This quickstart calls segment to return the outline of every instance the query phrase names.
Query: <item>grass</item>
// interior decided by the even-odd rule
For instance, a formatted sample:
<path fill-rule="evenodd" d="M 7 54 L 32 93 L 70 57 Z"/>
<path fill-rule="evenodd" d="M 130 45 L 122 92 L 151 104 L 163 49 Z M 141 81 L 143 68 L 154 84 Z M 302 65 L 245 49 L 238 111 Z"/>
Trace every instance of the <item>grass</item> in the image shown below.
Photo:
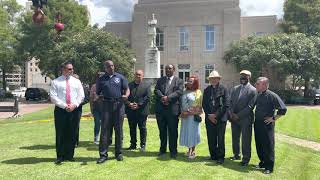
<path fill-rule="evenodd" d="M 279 120 L 276 124 L 276 131 L 280 133 L 299 138 L 313 141 L 320 142 L 320 110 L 316 109 L 299 108 L 295 107 L 289 107 L 286 115 L 280 119 Z"/>
<path fill-rule="evenodd" d="M 40 117 L 44 117 L 48 115 L 46 119 L 52 119 L 52 109 L 31 114 L 22 118 L 15 120 L 13 124 L 10 120 L 1 121 L 0 126 L 0 179 L 319 179 L 320 162 L 320 153 L 304 148 L 279 142 L 276 142 L 276 159 L 275 172 L 271 175 L 265 175 L 252 167 L 259 162 L 256 153 L 253 142 L 252 149 L 252 158 L 249 167 L 240 167 L 238 162 L 234 162 L 227 160 L 224 165 L 218 165 L 214 162 L 205 160 L 208 155 L 208 150 L 204 123 L 201 130 L 202 140 L 201 144 L 197 146 L 197 157 L 193 160 L 188 160 L 183 154 L 186 150 L 186 148 L 179 146 L 179 157 L 175 160 L 171 160 L 168 155 L 161 158 L 157 158 L 159 143 L 157 124 L 154 120 L 150 119 L 147 124 L 148 129 L 147 148 L 147 152 L 143 153 L 136 151 L 124 151 L 124 162 L 117 162 L 114 158 L 114 146 L 111 146 L 109 156 L 112 158 L 104 164 L 98 166 L 95 161 L 98 157 L 98 147 L 92 143 L 93 137 L 93 121 L 90 119 L 81 120 L 80 135 L 80 147 L 76 149 L 75 157 L 77 162 L 67 162 L 59 166 L 54 165 L 55 155 L 55 134 L 53 121 L 39 121 Z M 228 128 L 226 134 L 226 157 L 232 156 L 230 128 Z M 129 133 L 127 120 L 124 124 L 124 147 L 129 147 Z"/>

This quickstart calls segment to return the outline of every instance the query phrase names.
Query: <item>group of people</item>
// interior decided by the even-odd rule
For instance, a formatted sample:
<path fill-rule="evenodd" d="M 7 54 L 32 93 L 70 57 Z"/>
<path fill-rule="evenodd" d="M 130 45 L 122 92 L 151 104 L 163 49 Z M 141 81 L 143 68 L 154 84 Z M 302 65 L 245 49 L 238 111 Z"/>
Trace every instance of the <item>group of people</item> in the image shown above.
<path fill-rule="evenodd" d="M 220 81 L 222 77 L 215 70 L 211 72 L 208 78 L 210 84 L 201 93 L 199 79 L 196 75 L 189 77 L 186 82 L 175 76 L 175 66 L 169 63 L 165 68 L 165 75 L 157 80 L 154 92 L 156 97 L 155 110 L 160 140 L 159 157 L 167 153 L 167 145 L 169 141 L 170 157 L 174 159 L 177 157 L 178 128 L 179 118 L 181 122 L 180 135 L 180 145 L 188 148 L 186 155 L 191 159 L 196 157 L 196 147 L 200 142 L 200 126 L 202 119 L 201 115 L 204 111 L 210 160 L 214 160 L 219 164 L 224 163 L 225 155 L 225 133 L 227 121 L 231 121 L 233 156 L 230 160 L 241 160 L 240 166 L 248 166 L 251 156 L 252 130 L 254 126 L 256 149 L 260 162 L 256 168 L 263 169 L 265 174 L 269 174 L 273 172 L 275 158 L 274 145 L 274 131 L 275 121 L 286 114 L 286 107 L 278 95 L 269 90 L 269 80 L 265 77 L 259 77 L 255 83 L 255 87 L 250 84 L 251 72 L 247 70 L 240 71 L 240 84 L 229 91 Z M 127 116 L 130 130 L 130 145 L 127 150 L 137 149 L 137 135 L 136 130 L 138 125 L 140 132 L 140 149 L 143 153 L 146 149 L 146 142 L 147 132 L 146 123 L 149 112 L 149 105 L 151 97 L 151 83 L 144 80 L 143 70 L 136 70 L 133 81 L 129 83 L 124 76 L 116 72 L 112 60 L 104 61 L 105 74 L 97 75 L 97 82 L 91 87 L 90 96 L 90 105 L 95 124 L 94 131 L 94 142 L 99 145 L 99 153 L 100 157 L 96 163 L 101 164 L 108 160 L 108 149 L 112 141 L 112 134 L 115 133 L 115 156 L 118 161 L 122 161 L 123 125 L 125 112 Z M 76 131 L 77 125 L 74 116 L 79 117 L 78 108 L 84 101 L 84 92 L 80 81 L 72 76 L 73 68 L 71 63 L 64 63 L 62 70 L 62 75 L 53 81 L 50 91 L 50 97 L 55 106 L 54 116 L 55 116 L 57 165 L 66 160 L 73 161 L 74 150 L 76 142 Z M 242 159 L 240 152 L 240 137 L 241 145 Z"/>

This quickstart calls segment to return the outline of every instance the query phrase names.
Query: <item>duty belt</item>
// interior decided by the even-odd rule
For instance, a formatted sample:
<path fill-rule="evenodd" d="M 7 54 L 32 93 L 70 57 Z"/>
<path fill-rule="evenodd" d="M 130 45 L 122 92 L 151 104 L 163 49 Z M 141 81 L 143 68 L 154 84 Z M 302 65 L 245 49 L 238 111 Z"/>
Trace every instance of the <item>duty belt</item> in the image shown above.
<path fill-rule="evenodd" d="M 122 98 L 121 97 L 117 98 L 108 97 L 104 97 L 103 100 L 103 101 L 112 102 L 118 102 L 122 101 Z"/>

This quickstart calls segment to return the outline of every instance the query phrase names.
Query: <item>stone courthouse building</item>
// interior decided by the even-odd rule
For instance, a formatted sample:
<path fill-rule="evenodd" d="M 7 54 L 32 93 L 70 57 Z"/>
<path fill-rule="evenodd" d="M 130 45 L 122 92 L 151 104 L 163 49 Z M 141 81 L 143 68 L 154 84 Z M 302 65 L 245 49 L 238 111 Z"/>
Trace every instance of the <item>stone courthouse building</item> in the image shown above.
<path fill-rule="evenodd" d="M 224 53 L 229 47 L 231 42 L 253 34 L 260 35 L 273 33 L 278 31 L 276 16 L 241 17 L 241 10 L 239 7 L 239 0 L 139 0 L 134 7 L 132 22 L 114 22 L 106 23 L 105 29 L 108 31 L 128 40 L 136 56 L 136 69 L 144 69 L 144 57 L 147 46 L 147 23 L 152 17 L 153 12 L 158 21 L 157 30 L 157 38 L 156 43 L 158 48 L 161 52 L 161 73 L 164 74 L 163 66 L 169 63 L 176 65 L 176 75 L 183 79 L 193 74 L 199 75 L 202 89 L 209 83 L 206 78 L 213 69 L 218 70 L 222 77 L 222 82 L 229 87 L 233 86 L 239 83 L 239 79 L 238 72 L 232 64 L 226 64 L 223 59 Z"/>

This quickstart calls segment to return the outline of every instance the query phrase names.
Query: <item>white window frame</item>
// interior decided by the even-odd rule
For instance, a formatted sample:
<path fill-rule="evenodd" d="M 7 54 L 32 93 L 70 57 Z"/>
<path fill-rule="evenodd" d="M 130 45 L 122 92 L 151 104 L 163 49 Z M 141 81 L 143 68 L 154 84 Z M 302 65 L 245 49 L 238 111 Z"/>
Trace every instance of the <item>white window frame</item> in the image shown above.
<path fill-rule="evenodd" d="M 157 47 L 159 51 L 164 51 L 164 28 L 157 28 L 156 39 L 159 39 L 158 41 L 156 40 L 156 47 Z M 162 46 L 161 43 L 161 39 L 162 41 Z"/>
<path fill-rule="evenodd" d="M 185 26 L 181 26 L 179 29 L 179 51 L 188 51 L 189 49 L 189 32 L 187 27 Z M 183 38 L 183 39 L 181 38 L 182 36 Z"/>
<path fill-rule="evenodd" d="M 204 76 L 205 81 L 204 82 L 205 84 L 209 84 L 209 80 L 207 78 L 211 72 L 215 69 L 214 65 L 208 64 L 206 64 L 204 68 L 205 69 L 204 73 L 205 77 Z M 208 70 L 208 74 L 207 72 Z"/>
<path fill-rule="evenodd" d="M 216 37 L 216 29 L 214 25 L 207 25 L 203 28 L 205 28 L 205 51 L 215 51 L 216 47 L 215 41 Z M 211 28 L 212 26 L 213 30 L 208 30 L 210 26 Z M 209 36 L 210 41 L 206 41 L 209 39 L 207 37 Z M 208 46 L 212 46 L 212 48 L 208 48 Z M 212 41 L 214 42 L 209 42 Z M 213 40 L 212 38 L 213 36 Z"/>

